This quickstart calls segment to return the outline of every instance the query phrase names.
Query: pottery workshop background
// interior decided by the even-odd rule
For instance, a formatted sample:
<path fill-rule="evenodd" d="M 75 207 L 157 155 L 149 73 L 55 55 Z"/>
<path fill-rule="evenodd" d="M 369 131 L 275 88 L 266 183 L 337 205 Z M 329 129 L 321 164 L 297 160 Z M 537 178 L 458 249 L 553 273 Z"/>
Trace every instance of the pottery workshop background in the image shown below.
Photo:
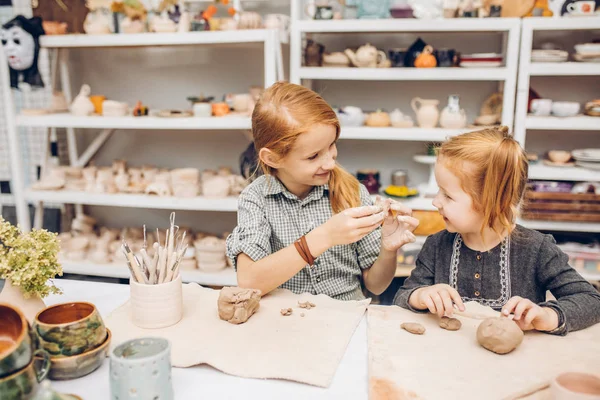
<path fill-rule="evenodd" d="M 227 93 L 246 92 L 250 85 L 263 85 L 263 53 L 261 49 L 233 46 L 188 46 L 140 47 L 124 49 L 88 48 L 70 52 L 71 86 L 76 89 L 86 82 L 93 92 L 133 105 L 139 100 L 153 109 L 189 109 L 188 96 L 214 96 L 218 99 Z M 114 159 L 124 158 L 131 165 L 153 164 L 165 168 L 192 167 L 202 169 L 230 166 L 238 173 L 238 158 L 250 141 L 239 131 L 142 131 L 128 130 L 113 136 L 94 157 L 96 165 L 110 165 Z M 446 106 L 449 95 L 457 94 L 470 122 L 478 115 L 482 102 L 499 89 L 498 82 L 482 81 L 356 81 L 314 80 L 314 88 L 333 106 L 357 106 L 366 111 L 374 111 L 380 108 L 390 111 L 397 108 L 416 119 L 409 102 L 415 97 L 440 100 L 440 109 Z M 414 162 L 413 155 L 426 153 L 426 143 L 409 141 L 341 140 L 338 145 L 341 164 L 353 173 L 360 169 L 376 169 L 380 171 L 382 187 L 389 186 L 393 170 L 404 169 L 409 171 L 408 181 L 414 186 L 427 181 L 430 166 Z M 313 39 L 325 46 L 325 52 L 342 51 L 369 43 L 380 49 L 407 48 L 419 37 L 436 48 L 452 48 L 464 54 L 483 52 L 488 53 L 502 52 L 502 36 L 492 33 L 466 34 L 443 32 L 439 33 L 410 33 L 376 34 L 354 33 L 340 35 L 314 34 Z M 168 218 L 168 210 L 104 207 L 91 207 L 89 211 L 103 226 L 135 226 L 142 221 L 155 226 Z M 554 84 L 552 77 L 537 77 L 534 89 L 544 98 L 559 98 L 565 101 L 597 98 L 597 86 L 576 77 L 562 77 L 559 85 Z M 550 131 L 539 135 L 530 135 L 527 140 L 527 151 L 544 153 L 560 144 L 560 149 L 569 150 L 591 146 L 589 132 Z M 218 234 L 231 230 L 236 222 L 236 213 L 192 212 L 179 211 L 179 218 L 194 226 Z M 29 143 L 22 143 L 31 182 L 41 155 L 43 129 L 30 129 L 21 138 Z M 561 31 L 535 34 L 533 48 L 540 48 L 541 43 L 552 42 L 567 50 L 586 40 L 586 32 L 573 31 L 566 35 Z M 264 14 L 271 13 L 290 14 L 289 0 L 244 1 L 244 8 Z M 0 125 L 0 180 L 9 180 L 4 126 Z M 43 49 L 39 65 L 45 80 L 50 83 L 48 54 Z M 94 136 L 83 131 L 76 136 L 80 151 L 86 148 Z M 28 0 L 12 0 L 16 10 L 28 15 Z M 289 46 L 283 46 L 285 76 L 289 79 Z M 49 101 L 48 87 L 27 101 Z M 560 139 L 569 134 L 568 142 Z M 59 154 L 67 156 L 65 148 Z"/>

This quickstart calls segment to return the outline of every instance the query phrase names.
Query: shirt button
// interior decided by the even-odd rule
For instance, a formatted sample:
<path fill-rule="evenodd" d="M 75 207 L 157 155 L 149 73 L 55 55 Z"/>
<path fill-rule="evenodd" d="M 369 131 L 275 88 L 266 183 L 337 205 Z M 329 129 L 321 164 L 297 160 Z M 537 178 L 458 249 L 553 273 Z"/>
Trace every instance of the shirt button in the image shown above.
<path fill-rule="evenodd" d="M 474 276 L 475 279 L 479 279 L 480 278 L 480 274 L 479 273 L 475 273 Z"/>
<path fill-rule="evenodd" d="M 476 258 L 478 259 L 476 260 L 481 260 L 481 258 L 482 258 L 480 254 L 478 254 Z"/>
<path fill-rule="evenodd" d="M 479 291 L 475 291 L 475 293 L 474 293 L 476 297 L 479 297 L 480 296 L 480 292 Z"/>
<path fill-rule="evenodd" d="M 321 279 L 320 277 L 317 277 L 316 280 L 317 283 L 320 283 Z"/>

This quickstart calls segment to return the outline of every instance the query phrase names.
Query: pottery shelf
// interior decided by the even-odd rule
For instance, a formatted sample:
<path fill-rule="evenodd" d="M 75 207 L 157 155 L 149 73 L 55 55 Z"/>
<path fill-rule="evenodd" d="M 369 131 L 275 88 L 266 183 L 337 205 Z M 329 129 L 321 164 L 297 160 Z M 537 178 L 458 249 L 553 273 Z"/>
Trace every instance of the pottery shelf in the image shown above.
<path fill-rule="evenodd" d="M 66 113 L 62 114 L 30 115 L 19 115 L 17 118 L 17 125 L 23 127 L 44 127 L 67 128 L 116 129 L 133 129 L 156 130 L 160 129 L 179 130 L 245 130 L 251 128 L 251 119 L 248 117 L 235 117 L 231 116 L 202 118 L 198 117 L 174 118 L 166 118 L 150 116 L 138 117 L 129 116 L 119 117 L 93 116 L 75 116 L 71 114 Z"/>
<path fill-rule="evenodd" d="M 61 262 L 64 273 L 86 275 L 92 276 L 107 277 L 126 279 L 130 278 L 130 272 L 126 265 L 115 263 L 100 264 L 84 261 L 79 262 L 69 261 Z M 202 285 L 209 286 L 237 286 L 237 279 L 235 271 L 231 268 L 227 268 L 216 272 L 205 272 L 198 270 L 181 270 L 183 282 L 195 282 Z"/>
<path fill-rule="evenodd" d="M 298 79 L 337 80 L 381 81 L 497 81 L 502 81 L 506 80 L 509 74 L 509 70 L 504 67 L 492 68 L 462 68 L 458 67 L 452 68 L 355 68 L 313 67 L 300 67 L 298 74 Z"/>
<path fill-rule="evenodd" d="M 530 165 L 529 170 L 529 179 L 538 180 L 552 180 L 575 181 L 600 181 L 600 171 L 592 170 L 579 167 L 557 167 L 542 165 Z"/>
<path fill-rule="evenodd" d="M 530 76 L 593 76 L 600 75 L 600 63 L 567 62 L 561 63 L 530 63 Z"/>
<path fill-rule="evenodd" d="M 103 194 L 74 191 L 55 191 L 25 190 L 25 196 L 26 200 L 31 203 L 41 202 L 67 204 L 75 204 L 117 207 L 142 208 L 176 210 L 210 211 L 231 212 L 237 212 L 237 197 L 217 198 L 196 197 L 192 198 L 161 197 L 142 194 L 125 194 L 121 193 L 113 194 Z"/>
<path fill-rule="evenodd" d="M 569 222 L 553 221 L 531 220 L 518 219 L 517 222 L 526 228 L 545 231 L 556 231 L 573 232 L 596 233 L 600 233 L 600 223 L 584 222 Z"/>
<path fill-rule="evenodd" d="M 516 18 L 487 18 L 485 19 L 442 19 L 430 20 L 408 19 L 389 19 L 385 20 L 377 19 L 343 20 L 303 20 L 295 22 L 295 28 L 305 33 L 348 33 L 367 32 L 371 33 L 386 32 L 484 32 L 507 31 L 514 27 L 518 27 L 520 23 L 520 19 Z"/>
<path fill-rule="evenodd" d="M 250 30 L 213 31 L 199 32 L 177 33 L 150 33 L 128 34 L 113 34 L 97 35 L 83 34 L 49 35 L 41 36 L 40 41 L 41 47 L 50 48 L 76 48 L 109 47 L 136 47 L 159 46 L 194 45 L 211 44 L 237 44 L 265 42 L 271 34 L 279 34 L 275 31 L 266 29 Z"/>
<path fill-rule="evenodd" d="M 525 120 L 525 128 L 531 130 L 585 130 L 600 131 L 600 117 L 583 116 L 583 115 L 572 117 L 568 117 L 564 118 L 551 116 L 545 117 L 528 115 Z"/>
<path fill-rule="evenodd" d="M 552 31 L 585 30 L 600 30 L 600 17 L 570 17 L 558 18 L 536 17 L 531 18 L 523 18 L 522 22 L 523 28 L 529 30 Z"/>
<path fill-rule="evenodd" d="M 455 136 L 470 130 L 468 129 L 461 129 L 461 130 L 437 128 L 404 128 L 382 127 L 368 127 L 342 127 L 340 137 L 340 139 L 367 140 L 387 140 L 410 141 L 439 142 L 446 140 L 448 137 Z"/>

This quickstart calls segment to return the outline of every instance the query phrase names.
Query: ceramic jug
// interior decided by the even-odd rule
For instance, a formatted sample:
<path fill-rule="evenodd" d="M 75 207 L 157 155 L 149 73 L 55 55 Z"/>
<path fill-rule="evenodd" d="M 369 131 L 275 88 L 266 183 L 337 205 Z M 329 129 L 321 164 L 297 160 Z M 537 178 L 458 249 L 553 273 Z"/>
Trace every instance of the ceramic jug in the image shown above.
<path fill-rule="evenodd" d="M 434 128 L 437 124 L 440 116 L 438 108 L 439 102 L 438 100 L 430 100 L 422 99 L 417 97 L 411 100 L 411 106 L 416 114 L 419 127 L 424 128 Z"/>
<path fill-rule="evenodd" d="M 459 95 L 450 95 L 448 100 L 448 104 L 443 110 L 441 114 L 440 121 L 440 127 L 448 129 L 461 129 L 465 127 L 467 122 L 466 114 L 464 110 L 460 108 L 459 99 Z"/>

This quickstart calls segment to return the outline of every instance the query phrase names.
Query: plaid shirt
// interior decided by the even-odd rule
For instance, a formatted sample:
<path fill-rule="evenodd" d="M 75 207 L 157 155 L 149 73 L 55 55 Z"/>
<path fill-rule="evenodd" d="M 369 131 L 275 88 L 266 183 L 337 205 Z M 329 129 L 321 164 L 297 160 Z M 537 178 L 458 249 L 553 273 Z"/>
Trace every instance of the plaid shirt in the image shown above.
<path fill-rule="evenodd" d="M 328 194 L 328 185 L 314 187 L 307 197 L 302 200 L 288 191 L 278 179 L 268 176 L 260 176 L 240 194 L 238 205 L 238 225 L 227 239 L 227 254 L 236 268 L 236 256 L 242 253 L 257 261 L 292 244 L 298 239 L 331 218 L 333 214 Z M 316 259 L 313 269 L 307 265 L 292 278 L 280 286 L 295 293 L 325 294 L 333 298 L 344 300 L 354 300 L 364 298 L 361 288 L 360 280 L 363 270 L 371 267 L 379 255 L 381 240 L 380 227 L 354 244 L 334 246 L 323 253 Z M 372 205 L 373 201 L 365 187 L 360 184 L 361 205 Z"/>

